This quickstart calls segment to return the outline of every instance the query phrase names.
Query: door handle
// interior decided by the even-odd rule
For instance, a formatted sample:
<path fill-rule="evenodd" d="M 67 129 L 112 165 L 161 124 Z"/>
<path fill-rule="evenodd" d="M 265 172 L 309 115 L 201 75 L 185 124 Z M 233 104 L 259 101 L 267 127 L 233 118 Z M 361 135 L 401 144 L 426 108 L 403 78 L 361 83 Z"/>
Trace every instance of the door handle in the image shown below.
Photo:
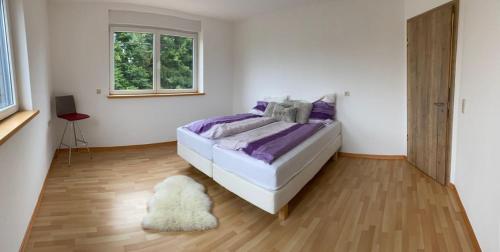
<path fill-rule="evenodd" d="M 447 106 L 447 103 L 440 102 L 436 102 L 435 104 L 434 102 L 434 105 L 440 107 Z"/>

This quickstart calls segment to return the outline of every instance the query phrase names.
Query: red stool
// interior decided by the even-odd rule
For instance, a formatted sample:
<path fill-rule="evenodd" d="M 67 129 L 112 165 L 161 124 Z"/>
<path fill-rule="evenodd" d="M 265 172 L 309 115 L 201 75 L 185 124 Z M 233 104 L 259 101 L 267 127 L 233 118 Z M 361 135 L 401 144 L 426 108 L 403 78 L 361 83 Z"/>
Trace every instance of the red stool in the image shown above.
<path fill-rule="evenodd" d="M 90 117 L 89 115 L 77 113 L 75 103 L 74 98 L 71 94 L 70 96 L 60 96 L 55 98 L 56 102 L 56 113 L 59 118 L 66 120 L 66 124 L 60 142 L 59 148 L 60 150 L 62 145 L 70 149 L 69 150 L 68 165 L 71 165 L 71 158 L 72 148 L 78 148 L 78 143 L 84 144 L 91 158 L 92 158 L 91 152 L 88 146 L 88 142 L 86 141 L 82 131 L 78 125 L 78 121 L 86 119 Z M 69 144 L 63 143 L 66 132 L 69 124 L 73 124 L 72 125 L 74 136 L 74 147 Z M 76 128 L 80 132 L 81 139 L 77 137 Z"/>

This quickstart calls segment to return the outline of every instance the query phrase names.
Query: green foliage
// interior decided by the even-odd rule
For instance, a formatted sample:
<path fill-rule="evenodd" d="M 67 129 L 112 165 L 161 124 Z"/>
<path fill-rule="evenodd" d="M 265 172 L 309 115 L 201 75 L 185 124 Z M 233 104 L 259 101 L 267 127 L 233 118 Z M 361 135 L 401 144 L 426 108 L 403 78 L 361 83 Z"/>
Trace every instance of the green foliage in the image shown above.
<path fill-rule="evenodd" d="M 168 89 L 191 89 L 193 81 L 193 39 L 167 35 L 163 35 L 160 37 L 161 43 L 161 48 L 160 52 L 161 62 L 161 88 Z"/>
<path fill-rule="evenodd" d="M 115 32 L 114 37 L 114 60 L 115 90 L 122 90 L 153 89 L 153 34 L 149 33 L 119 32 Z"/>
<path fill-rule="evenodd" d="M 130 90 L 153 89 L 153 47 L 154 35 L 150 33 L 124 32 L 114 32 L 114 62 L 115 90 Z M 161 88 L 166 89 L 191 89 L 193 86 L 193 39 L 167 35 L 160 35 L 160 60 L 161 64 L 160 77 Z"/>

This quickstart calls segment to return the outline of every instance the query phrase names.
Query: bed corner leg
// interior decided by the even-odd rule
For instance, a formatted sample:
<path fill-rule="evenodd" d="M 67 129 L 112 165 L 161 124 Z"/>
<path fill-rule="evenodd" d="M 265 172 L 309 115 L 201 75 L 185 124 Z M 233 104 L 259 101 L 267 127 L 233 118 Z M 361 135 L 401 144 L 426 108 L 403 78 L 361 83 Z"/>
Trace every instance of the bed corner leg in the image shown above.
<path fill-rule="evenodd" d="M 288 217 L 288 204 L 285 205 L 280 209 L 278 213 L 278 217 L 280 221 L 281 222 L 285 221 Z"/>
<path fill-rule="evenodd" d="M 338 161 L 338 160 L 340 156 L 339 152 L 336 152 L 334 156 L 334 161 Z"/>

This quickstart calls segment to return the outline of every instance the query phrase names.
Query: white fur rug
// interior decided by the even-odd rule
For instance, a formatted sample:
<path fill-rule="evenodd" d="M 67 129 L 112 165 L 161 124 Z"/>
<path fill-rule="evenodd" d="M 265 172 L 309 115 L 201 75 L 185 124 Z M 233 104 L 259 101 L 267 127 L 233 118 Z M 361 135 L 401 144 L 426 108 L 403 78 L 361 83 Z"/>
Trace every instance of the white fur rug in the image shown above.
<path fill-rule="evenodd" d="M 155 186 L 155 192 L 148 204 L 148 214 L 143 218 L 142 225 L 144 229 L 150 229 L 160 231 L 193 231 L 213 229 L 217 226 L 217 219 L 210 213 L 211 201 L 205 193 L 205 187 L 186 176 L 179 175 L 170 177 Z"/>

